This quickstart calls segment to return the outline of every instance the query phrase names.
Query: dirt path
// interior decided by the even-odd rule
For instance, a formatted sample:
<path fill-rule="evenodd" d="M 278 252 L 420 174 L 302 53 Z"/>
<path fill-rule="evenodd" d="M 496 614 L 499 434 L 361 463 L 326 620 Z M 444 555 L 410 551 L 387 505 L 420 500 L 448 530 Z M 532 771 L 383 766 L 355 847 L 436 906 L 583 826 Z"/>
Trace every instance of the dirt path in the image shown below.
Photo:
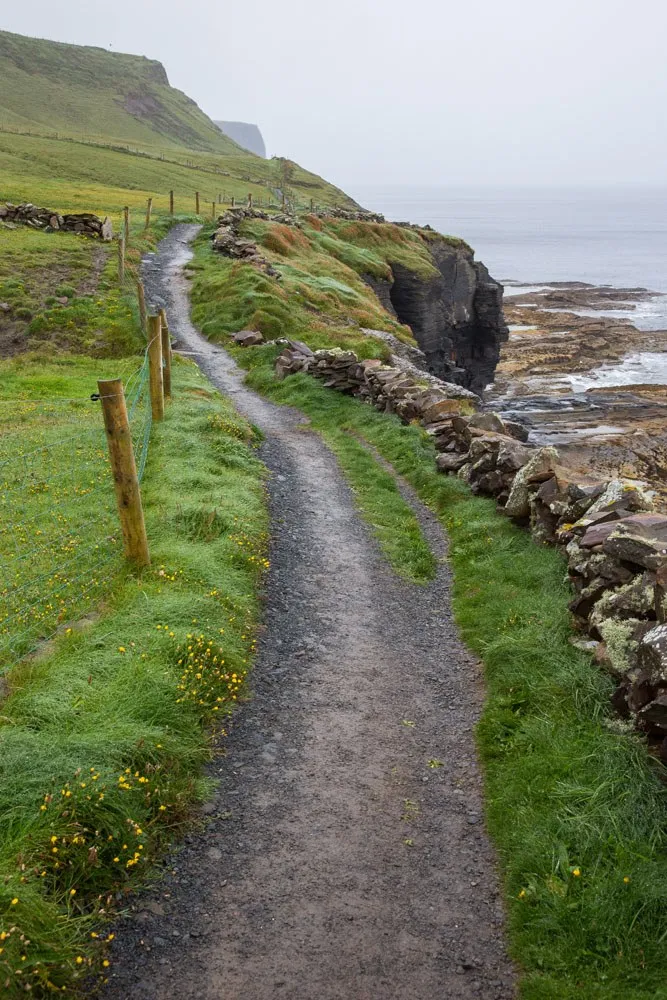
<path fill-rule="evenodd" d="M 118 930 L 106 1000 L 274 1000 L 419 1000 L 473 998 L 504 1000 L 513 996 L 513 973 L 505 952 L 494 859 L 482 822 L 479 778 L 472 732 L 482 702 L 478 666 L 457 638 L 451 615 L 448 571 L 444 561 L 433 584 L 418 588 L 394 576 L 354 508 L 352 498 L 331 454 L 293 411 L 277 407 L 246 390 L 231 359 L 198 336 L 188 320 L 187 285 L 180 272 L 193 227 L 179 227 L 163 242 L 159 264 L 148 265 L 149 299 L 165 299 L 172 329 L 182 350 L 197 351 L 202 370 L 267 434 L 262 456 L 272 471 L 271 500 L 274 534 L 266 598 L 265 629 L 253 677 L 254 699 L 239 711 L 232 726 L 225 759 L 214 762 L 210 772 L 221 779 L 215 799 L 204 808 L 211 824 L 170 860 L 167 874 L 153 892 L 137 900 L 134 913 Z M 417 510 L 433 550 L 443 557 L 445 543 L 438 521 L 421 507 Z"/>

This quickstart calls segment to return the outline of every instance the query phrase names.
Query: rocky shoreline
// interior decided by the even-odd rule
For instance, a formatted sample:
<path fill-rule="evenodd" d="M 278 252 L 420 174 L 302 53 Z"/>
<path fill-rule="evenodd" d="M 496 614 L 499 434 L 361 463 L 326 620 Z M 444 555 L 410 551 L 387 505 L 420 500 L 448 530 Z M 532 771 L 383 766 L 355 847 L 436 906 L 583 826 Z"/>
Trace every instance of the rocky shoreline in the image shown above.
<path fill-rule="evenodd" d="M 507 287 L 504 308 L 511 335 L 502 348 L 494 383 L 485 394 L 485 405 L 527 426 L 531 443 L 556 445 L 569 466 L 585 471 L 647 479 L 659 494 L 659 503 L 667 507 L 667 330 L 641 329 L 642 309 L 657 302 L 664 314 L 660 295 L 643 288 L 616 288 L 590 285 L 580 282 L 556 282 L 540 285 Z"/>

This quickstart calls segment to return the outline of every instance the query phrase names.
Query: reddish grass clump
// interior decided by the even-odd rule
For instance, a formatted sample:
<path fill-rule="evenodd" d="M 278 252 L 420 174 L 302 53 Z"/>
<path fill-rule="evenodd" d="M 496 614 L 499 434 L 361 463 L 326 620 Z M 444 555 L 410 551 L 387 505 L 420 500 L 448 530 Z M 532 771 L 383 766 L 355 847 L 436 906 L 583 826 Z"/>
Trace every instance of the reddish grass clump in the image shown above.
<path fill-rule="evenodd" d="M 282 255 L 289 256 L 298 251 L 306 251 L 310 249 L 310 244 L 306 237 L 296 228 L 283 225 L 277 224 L 264 236 L 263 243 L 266 248 Z"/>

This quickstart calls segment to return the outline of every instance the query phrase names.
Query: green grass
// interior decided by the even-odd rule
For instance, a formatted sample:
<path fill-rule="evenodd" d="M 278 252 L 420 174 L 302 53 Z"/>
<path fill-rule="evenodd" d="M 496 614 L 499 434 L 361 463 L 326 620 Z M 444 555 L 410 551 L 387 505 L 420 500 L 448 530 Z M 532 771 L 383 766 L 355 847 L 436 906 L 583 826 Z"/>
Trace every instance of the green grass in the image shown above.
<path fill-rule="evenodd" d="M 434 578 L 436 570 L 436 560 L 422 532 L 418 521 L 411 507 L 403 498 L 398 490 L 395 477 L 370 456 L 366 447 L 352 434 L 352 428 L 345 425 L 333 426 L 329 419 L 319 419 L 315 413 L 311 422 L 313 427 L 324 439 L 334 453 L 352 489 L 356 505 L 363 517 L 371 527 L 389 563 L 399 575 L 416 583 L 424 583 Z"/>
<path fill-rule="evenodd" d="M 67 233 L 45 233 L 28 227 L 3 232 L 0 262 L 0 301 L 9 306 L 9 311 L 0 311 L 0 355 L 47 348 L 102 357 L 119 357 L 139 351 L 143 340 L 139 326 L 135 295 L 118 285 L 115 248 Z"/>
<path fill-rule="evenodd" d="M 1 111 L 11 112 L 11 123 L 71 133 L 98 133 L 100 121 L 104 121 L 108 138 L 150 141 L 228 153 L 238 152 L 239 148 L 218 130 L 203 112 L 181 92 L 170 87 L 161 63 L 143 57 L 108 52 L 100 48 L 71 45 L 0 32 L 0 71 L 3 81 L 3 90 L 0 99 L 0 122 L 4 117 Z"/>
<path fill-rule="evenodd" d="M 488 695 L 477 737 L 485 775 L 488 826 L 499 851 L 508 914 L 511 951 L 521 968 L 521 996 L 527 1000 L 659 1000 L 666 997 L 664 950 L 667 937 L 667 874 L 664 771 L 648 757 L 643 741 L 615 718 L 609 707 L 610 680 L 570 644 L 569 589 L 564 580 L 564 565 L 558 552 L 535 545 L 529 535 L 498 514 L 492 501 L 472 497 L 464 483 L 436 473 L 433 447 L 421 430 L 331 391 L 304 374 L 275 382 L 269 348 L 236 352 L 240 362 L 250 366 L 249 384 L 278 402 L 298 407 L 331 439 L 352 433 L 367 441 L 413 485 L 424 502 L 440 516 L 451 538 L 450 557 L 454 573 L 454 610 L 463 639 L 484 661 Z M 375 463 L 370 455 L 366 460 L 371 484 Z"/>
<path fill-rule="evenodd" d="M 101 970 L 106 933 L 103 926 L 114 903 L 145 878 L 151 860 L 188 820 L 192 805 L 203 793 L 201 766 L 209 754 L 209 727 L 221 728 L 224 716 L 240 697 L 254 646 L 258 581 L 264 567 L 267 521 L 264 498 L 264 470 L 250 448 L 253 432 L 192 366 L 182 362 L 174 369 L 175 395 L 164 422 L 154 433 L 143 491 L 152 565 L 139 578 L 125 572 L 108 581 L 107 600 L 99 615 L 62 635 L 39 656 L 23 662 L 9 674 L 10 695 L 0 707 L 0 938 L 0 979 L 5 997 L 19 996 L 31 984 L 33 996 L 50 995 L 51 985 L 68 996 L 90 974 Z"/>
<path fill-rule="evenodd" d="M 194 261 L 187 267 L 193 277 L 191 298 L 193 320 L 209 339 L 224 343 L 232 333 L 245 328 L 258 329 L 267 340 L 282 337 L 299 338 L 314 348 L 334 345 L 353 350 L 362 358 L 375 357 L 386 359 L 389 352 L 385 342 L 363 334 L 362 328 L 387 330 L 406 343 L 415 344 L 410 330 L 400 324 L 383 309 L 374 293 L 351 267 L 327 253 L 309 231 L 255 220 L 244 225 L 243 231 L 261 243 L 262 251 L 281 273 L 282 281 L 268 277 L 251 265 L 219 256 L 210 250 L 207 230 L 196 240 Z"/>
<path fill-rule="evenodd" d="M 142 362 L 137 358 L 103 362 L 62 356 L 58 361 L 40 362 L 32 356 L 0 363 L 0 557 L 4 571 L 0 587 L 0 673 L 44 639 L 96 606 L 108 590 L 108 576 L 117 573 L 123 559 L 118 528 L 100 405 L 89 398 L 97 389 L 97 378 L 121 376 L 126 379 Z M 131 423 L 137 433 L 148 402 L 144 400 Z"/>

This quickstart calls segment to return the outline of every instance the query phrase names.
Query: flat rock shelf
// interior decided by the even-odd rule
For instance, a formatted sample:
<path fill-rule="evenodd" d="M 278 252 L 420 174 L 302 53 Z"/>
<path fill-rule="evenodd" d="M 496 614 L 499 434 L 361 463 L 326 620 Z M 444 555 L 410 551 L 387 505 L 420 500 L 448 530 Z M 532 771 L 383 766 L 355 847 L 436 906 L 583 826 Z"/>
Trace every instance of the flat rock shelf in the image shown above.
<path fill-rule="evenodd" d="M 135 899 L 130 915 L 116 928 L 110 980 L 103 1000 L 216 1000 L 237 998 L 307 1000 L 432 1000 L 436 997 L 508 1000 L 515 995 L 514 972 L 507 956 L 495 858 L 484 828 L 480 777 L 472 734 L 483 697 L 479 665 L 459 640 L 452 618 L 445 538 L 437 519 L 418 504 L 415 509 L 440 564 L 436 580 L 423 588 L 403 581 L 392 572 L 358 513 L 334 458 L 298 412 L 272 405 L 243 387 L 242 374 L 224 351 L 204 340 L 190 324 L 186 283 L 181 273 L 196 226 L 175 226 L 145 270 L 149 301 L 168 308 L 170 327 L 180 349 L 193 353 L 205 374 L 266 434 L 261 454 L 272 474 L 269 483 L 273 536 L 262 636 L 252 679 L 253 698 L 234 715 L 223 758 L 213 759 L 209 772 L 220 781 L 214 799 L 203 808 L 208 824 L 167 861 L 164 876 L 151 892 Z"/>

